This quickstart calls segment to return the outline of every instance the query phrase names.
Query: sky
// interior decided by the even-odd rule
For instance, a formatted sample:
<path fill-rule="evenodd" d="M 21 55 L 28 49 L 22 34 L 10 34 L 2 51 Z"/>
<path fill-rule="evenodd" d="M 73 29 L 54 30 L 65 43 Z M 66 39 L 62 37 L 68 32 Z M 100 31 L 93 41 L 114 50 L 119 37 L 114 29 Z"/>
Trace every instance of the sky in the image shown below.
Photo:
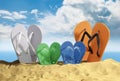
<path fill-rule="evenodd" d="M 105 52 L 120 52 L 119 45 L 120 47 L 120 42 L 119 44 L 120 38 L 120 0 L 0 0 L 0 53 L 5 52 L 14 51 L 10 38 L 10 35 L 13 28 L 17 26 L 23 26 L 27 29 L 31 24 L 35 24 L 40 27 L 40 30 L 41 28 L 43 39 L 42 37 L 42 42 L 46 43 L 50 45 L 53 42 L 58 42 L 61 44 L 65 41 L 67 40 L 72 42 L 73 43 L 75 42 L 74 38 L 73 31 L 77 23 L 82 22 L 80 21 L 88 20 L 91 24 L 92 28 L 94 26 L 96 22 L 101 22 L 107 25 L 110 30 L 110 35 L 111 33 L 110 39 L 107 45 Z"/>

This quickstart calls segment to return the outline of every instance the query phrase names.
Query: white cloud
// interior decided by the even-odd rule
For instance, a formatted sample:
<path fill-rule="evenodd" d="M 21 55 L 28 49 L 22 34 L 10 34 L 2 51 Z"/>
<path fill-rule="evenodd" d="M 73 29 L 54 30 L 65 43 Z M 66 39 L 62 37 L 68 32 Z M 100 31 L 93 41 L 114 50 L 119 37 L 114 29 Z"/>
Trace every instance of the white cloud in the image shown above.
<path fill-rule="evenodd" d="M 81 21 L 86 20 L 86 19 L 91 17 L 87 16 L 87 17 L 82 13 L 84 12 L 79 9 L 74 8 L 70 6 L 62 6 L 61 9 L 60 7 L 56 13 L 56 15 L 48 14 L 50 15 L 45 16 L 45 18 L 37 20 L 41 23 L 39 24 L 43 29 L 44 33 L 49 34 L 49 33 L 58 34 L 66 35 L 71 36 L 69 35 L 73 34 L 73 30 L 76 24 L 77 23 Z"/>
<path fill-rule="evenodd" d="M 113 16 L 118 17 L 120 18 L 120 13 L 119 15 L 120 9 L 120 0 L 116 0 L 116 2 L 113 2 L 112 0 L 108 0 L 110 1 L 107 1 L 106 6 L 109 11 L 110 9 L 110 13 L 111 12 Z"/>
<path fill-rule="evenodd" d="M 34 18 L 35 17 L 31 18 L 37 20 L 42 16 L 45 16 L 47 14 L 48 15 L 47 11 L 46 13 L 41 12 L 37 9 L 32 9 L 30 13 L 34 15 L 36 17 Z"/>
<path fill-rule="evenodd" d="M 14 27 L 12 28 L 17 27 L 26 27 L 26 24 L 24 24 L 16 23 Z"/>
<path fill-rule="evenodd" d="M 23 13 L 23 11 L 19 12 L 13 11 L 15 12 L 10 12 L 6 10 L 0 10 L 0 12 L 1 18 L 8 19 L 14 21 L 15 20 L 28 18 L 24 15 L 22 14 L 27 12 L 24 11 Z"/>
<path fill-rule="evenodd" d="M 75 27 L 76 23 L 77 23 L 84 20 L 89 20 L 93 26 L 94 25 L 96 21 L 97 22 L 101 20 L 107 21 L 103 23 L 105 23 L 114 22 L 111 20 L 115 17 L 119 18 L 120 20 L 120 14 L 117 12 L 120 11 L 120 6 L 118 5 L 120 2 L 120 1 L 112 2 L 114 1 L 110 2 L 110 0 L 106 4 L 104 0 L 94 0 L 96 1 L 90 0 L 64 0 L 63 5 L 63 6 L 58 9 L 56 13 L 56 15 L 49 14 L 42 19 L 37 20 L 41 23 L 40 24 L 46 32 L 54 32 L 52 33 L 58 32 L 60 33 L 67 32 L 64 34 L 72 32 L 72 29 Z M 116 15 L 113 14 L 117 13 L 116 14 Z M 116 10 L 115 8 L 116 6 Z"/>
<path fill-rule="evenodd" d="M 12 28 L 11 26 L 7 25 L 0 24 L 0 40 L 6 39 L 10 38 L 10 35 Z"/>
<path fill-rule="evenodd" d="M 21 27 L 25 27 L 25 25 L 23 24 L 16 23 L 14 27 L 10 26 L 11 25 L 6 25 L 0 24 L 0 40 L 9 39 L 10 39 L 10 35 L 13 28 L 17 26 Z"/>
<path fill-rule="evenodd" d="M 26 16 L 21 14 L 17 12 L 13 12 L 12 15 L 13 13 L 13 18 L 16 19 L 25 19 L 26 17 Z"/>
<path fill-rule="evenodd" d="M 0 10 L 0 14 L 5 15 L 10 15 L 8 16 L 13 15 L 8 11 L 4 10 Z"/>
<path fill-rule="evenodd" d="M 70 5 L 75 4 L 84 3 L 84 1 L 82 0 L 64 0 L 63 5 Z"/>
<path fill-rule="evenodd" d="M 38 20 L 39 18 L 39 17 L 44 15 L 46 14 L 41 12 L 37 9 L 33 9 L 33 11 L 32 9 L 30 13 L 34 15 L 34 16 L 36 16 L 31 19 Z"/>
<path fill-rule="evenodd" d="M 69 41 L 74 42 L 73 30 L 74 30 L 76 24 L 80 22 L 80 21 L 87 20 L 92 24 L 93 27 L 96 22 L 102 21 L 106 24 L 110 25 L 110 27 L 109 28 L 114 30 L 116 26 L 115 23 L 118 24 L 119 24 L 120 18 L 120 13 L 119 15 L 120 8 L 119 3 L 120 5 L 120 1 L 112 2 L 107 2 L 106 4 L 104 0 L 72 0 L 64 0 L 63 5 L 63 6 L 58 9 L 56 13 L 56 15 L 48 14 L 42 19 L 38 18 L 39 26 L 41 27 L 43 35 L 43 41 L 45 42 L 56 41 L 62 42 L 66 40 L 71 40 Z M 117 48 L 111 46 L 111 43 L 109 43 L 107 49 L 108 51 L 110 46 L 112 48 L 109 50 L 115 49 L 112 51 L 119 51 L 117 50 L 119 49 L 115 50 Z M 111 32 L 111 34 L 112 36 L 114 32 Z M 113 46 L 114 42 L 112 42 L 112 44 Z M 116 42 L 115 46 L 118 44 Z"/>
<path fill-rule="evenodd" d="M 110 12 L 112 16 L 117 18 L 118 19 L 119 18 L 120 20 L 120 14 L 117 12 L 120 12 L 120 5 L 119 7 L 120 3 L 120 0 L 116 0 L 114 3 L 112 0 L 108 0 L 106 3 L 104 0 L 94 0 L 96 1 L 90 0 L 76 0 L 78 1 L 74 0 L 64 0 L 63 4 L 67 6 L 73 6 L 71 7 L 82 9 L 84 13 L 87 12 L 87 15 L 94 14 L 95 17 L 96 14 L 103 15 L 106 13 L 107 15 L 106 10 Z M 110 20 L 110 18 L 108 15 L 108 20 Z"/>
<path fill-rule="evenodd" d="M 43 18 L 44 19 L 39 19 L 38 21 L 40 22 L 39 26 L 41 27 L 43 34 L 43 36 L 46 36 L 50 34 L 54 35 L 53 38 L 57 37 L 58 36 L 64 37 L 69 39 L 70 37 L 74 37 L 71 35 L 73 35 L 73 31 L 77 23 L 79 23 L 79 22 L 84 20 L 88 20 L 92 22 L 95 22 L 94 17 L 93 17 L 90 15 L 92 14 L 86 11 L 90 10 L 88 9 L 83 8 L 83 4 L 91 5 L 94 10 L 98 10 L 94 8 L 95 7 L 90 4 L 85 2 L 86 1 L 76 0 L 78 1 L 72 0 L 64 0 L 63 5 L 63 6 L 58 9 L 56 13 L 56 15 L 54 15 L 50 14 L 50 13 Z M 100 2 L 99 0 L 96 1 Z M 93 11 L 91 9 L 91 12 Z M 102 1 L 101 3 L 103 3 Z M 101 6 L 100 4 L 99 6 Z M 88 8 L 88 6 L 86 7 Z M 87 14 L 85 13 L 87 12 Z"/>
<path fill-rule="evenodd" d="M 31 9 L 31 14 L 37 14 L 38 13 L 38 9 L 33 9 L 32 11 Z"/>
<path fill-rule="evenodd" d="M 104 16 L 106 17 L 102 16 L 98 16 L 98 18 L 108 20 L 106 21 L 110 21 L 110 20 L 112 17 L 112 15 L 108 16 Z"/>
<path fill-rule="evenodd" d="M 37 19 L 38 15 L 38 9 L 33 9 L 32 11 L 31 9 L 31 14 L 34 14 Z"/>
<path fill-rule="evenodd" d="M 118 40 L 111 40 L 109 41 L 105 51 L 108 52 L 120 52 L 119 46 L 120 46 L 119 40 L 120 42 L 119 38 Z"/>
<path fill-rule="evenodd" d="M 42 39 L 42 43 L 46 43 L 50 46 L 53 42 L 57 42 L 61 44 L 66 41 L 71 41 L 69 42 L 75 43 L 75 41 L 73 37 L 73 36 L 68 38 L 68 36 L 62 36 L 64 37 L 60 36 L 62 37 L 56 36 L 52 35 L 54 36 L 50 35 L 41 36 L 44 37 Z"/>
<path fill-rule="evenodd" d="M 29 11 L 20 11 L 21 14 L 25 14 Z"/>
<path fill-rule="evenodd" d="M 2 18 L 7 19 L 14 21 L 16 20 L 12 17 L 10 16 L 2 16 Z"/>

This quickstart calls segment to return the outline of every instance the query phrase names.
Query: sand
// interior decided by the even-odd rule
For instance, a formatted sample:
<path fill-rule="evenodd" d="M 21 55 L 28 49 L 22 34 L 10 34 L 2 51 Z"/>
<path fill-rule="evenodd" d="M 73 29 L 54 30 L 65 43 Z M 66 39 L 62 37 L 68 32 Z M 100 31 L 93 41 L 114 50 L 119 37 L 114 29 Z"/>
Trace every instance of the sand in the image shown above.
<path fill-rule="evenodd" d="M 0 81 L 120 81 L 120 63 L 117 62 L 113 60 L 110 59 L 108 60 L 103 61 L 99 62 L 87 63 L 76 64 L 58 65 L 59 64 L 53 65 L 49 65 L 45 66 L 37 64 L 20 64 L 16 62 L 9 64 L 11 63 L 2 62 L 1 60 L 0 65 Z"/>

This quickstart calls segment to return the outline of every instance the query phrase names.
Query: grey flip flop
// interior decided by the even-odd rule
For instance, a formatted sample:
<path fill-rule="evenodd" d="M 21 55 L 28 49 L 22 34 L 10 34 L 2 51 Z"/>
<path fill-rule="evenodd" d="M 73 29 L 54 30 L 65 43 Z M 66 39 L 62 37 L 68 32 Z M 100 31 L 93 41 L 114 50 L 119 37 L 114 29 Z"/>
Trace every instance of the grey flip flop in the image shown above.
<path fill-rule="evenodd" d="M 33 63 L 30 53 L 28 52 L 29 50 L 28 51 L 29 45 L 29 41 L 27 36 L 27 32 L 25 28 L 23 27 L 16 27 L 12 30 L 11 35 L 11 39 L 12 43 L 17 55 L 20 62 L 21 63 Z"/>
<path fill-rule="evenodd" d="M 36 51 L 33 51 L 34 48 L 35 50 L 36 50 L 38 46 L 41 42 L 42 38 L 42 34 L 40 28 L 39 27 L 35 25 L 31 25 L 28 30 L 28 35 L 30 42 L 33 47 L 33 48 L 29 47 L 31 56 L 32 56 L 32 60 L 35 61 L 37 61 L 37 56 Z"/>

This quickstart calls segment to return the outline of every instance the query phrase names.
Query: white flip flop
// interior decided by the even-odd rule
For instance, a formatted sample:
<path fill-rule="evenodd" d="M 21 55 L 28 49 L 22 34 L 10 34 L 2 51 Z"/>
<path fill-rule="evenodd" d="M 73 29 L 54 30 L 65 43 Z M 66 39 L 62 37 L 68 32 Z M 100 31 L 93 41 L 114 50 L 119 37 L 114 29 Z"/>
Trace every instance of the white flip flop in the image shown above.
<path fill-rule="evenodd" d="M 29 52 L 29 48 L 28 50 L 30 42 L 29 41 L 27 36 L 27 32 L 25 28 L 23 27 L 16 27 L 12 30 L 11 35 L 11 40 L 12 42 L 17 55 L 20 62 L 21 63 L 33 63 L 33 61 L 31 57 L 31 54 Z"/>
<path fill-rule="evenodd" d="M 40 28 L 37 26 L 36 25 L 32 25 L 29 27 L 29 29 L 28 29 L 28 35 L 31 45 L 32 45 L 31 47 L 28 48 L 30 49 L 30 54 L 31 54 L 32 58 L 33 61 L 37 61 L 37 54 L 36 54 L 36 51 L 33 51 L 34 49 L 36 50 L 39 44 L 41 43 L 41 40 L 42 40 L 42 34 Z M 32 46 L 34 46 L 32 47 Z"/>

